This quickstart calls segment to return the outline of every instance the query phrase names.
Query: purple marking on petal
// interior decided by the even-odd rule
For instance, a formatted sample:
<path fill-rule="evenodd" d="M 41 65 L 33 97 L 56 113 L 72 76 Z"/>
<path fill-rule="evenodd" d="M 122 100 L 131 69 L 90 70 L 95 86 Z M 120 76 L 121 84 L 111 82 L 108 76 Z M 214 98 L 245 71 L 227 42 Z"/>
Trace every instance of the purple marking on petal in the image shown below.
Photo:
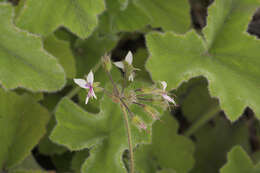
<path fill-rule="evenodd" d="M 169 102 L 171 102 L 175 105 L 176 105 L 175 101 L 170 97 L 166 94 L 162 94 L 162 97 Z"/>
<path fill-rule="evenodd" d="M 87 88 L 91 88 L 91 84 L 90 83 L 86 83 L 88 84 L 85 84 L 86 89 Z"/>

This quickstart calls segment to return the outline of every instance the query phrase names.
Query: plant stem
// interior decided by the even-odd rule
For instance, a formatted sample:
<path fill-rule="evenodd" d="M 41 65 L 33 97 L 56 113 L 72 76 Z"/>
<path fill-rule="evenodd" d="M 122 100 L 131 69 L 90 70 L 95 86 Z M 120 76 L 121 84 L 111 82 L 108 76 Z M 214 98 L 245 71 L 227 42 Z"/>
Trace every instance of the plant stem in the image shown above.
<path fill-rule="evenodd" d="M 130 157 L 130 173 L 134 173 L 134 159 L 133 148 L 132 143 L 131 130 L 130 125 L 128 119 L 127 113 L 126 111 L 126 107 L 122 104 L 121 103 L 121 107 L 123 111 L 124 117 L 125 125 L 127 129 L 128 142 Z"/>
<path fill-rule="evenodd" d="M 117 96 L 120 97 L 120 94 L 118 89 L 110 73 L 110 72 L 105 69 L 106 74 L 108 75 L 109 79 L 111 82 L 113 86 L 114 90 L 115 91 Z"/>

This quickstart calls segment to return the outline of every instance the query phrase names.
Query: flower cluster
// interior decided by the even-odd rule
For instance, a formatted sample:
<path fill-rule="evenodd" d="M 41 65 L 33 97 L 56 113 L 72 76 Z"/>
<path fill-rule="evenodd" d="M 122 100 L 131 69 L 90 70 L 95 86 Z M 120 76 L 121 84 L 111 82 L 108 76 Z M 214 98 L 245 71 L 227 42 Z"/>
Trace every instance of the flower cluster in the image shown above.
<path fill-rule="evenodd" d="M 159 87 L 154 86 L 149 88 L 141 88 L 133 90 L 124 91 L 124 85 L 122 89 L 122 94 L 117 95 L 109 94 L 113 100 L 117 99 L 116 100 L 125 107 L 129 114 L 131 118 L 133 123 L 137 125 L 138 128 L 146 130 L 147 126 L 141 119 L 141 118 L 136 115 L 131 111 L 129 107 L 132 103 L 142 107 L 144 111 L 150 115 L 154 120 L 159 120 L 159 114 L 157 110 L 144 102 L 152 102 L 152 103 L 156 102 L 160 105 L 164 105 L 169 106 L 169 104 L 176 105 L 174 99 L 169 96 L 166 90 L 167 84 L 165 81 L 161 81 Z M 126 79 L 132 82 L 134 81 L 135 74 L 136 68 L 134 68 L 132 64 L 133 60 L 133 54 L 129 51 L 124 60 L 114 63 L 116 67 L 121 68 L 124 73 Z M 86 105 L 91 97 L 97 99 L 94 90 L 96 86 L 94 82 L 94 75 L 91 70 L 86 77 L 86 79 L 74 79 L 74 81 L 78 86 L 87 90 L 88 92 L 86 98 L 85 103 Z M 111 77 L 110 72 L 111 66 L 110 57 L 106 55 L 103 59 L 103 66 L 106 70 L 110 79 L 114 86 L 114 90 L 119 90 L 115 83 Z"/>

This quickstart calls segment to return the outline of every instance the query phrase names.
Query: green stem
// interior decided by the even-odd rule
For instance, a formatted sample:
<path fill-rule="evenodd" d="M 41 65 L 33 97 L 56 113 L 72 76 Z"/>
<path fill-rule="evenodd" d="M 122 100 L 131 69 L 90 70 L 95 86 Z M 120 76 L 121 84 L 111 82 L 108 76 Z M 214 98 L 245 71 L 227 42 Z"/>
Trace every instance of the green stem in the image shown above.
<path fill-rule="evenodd" d="M 125 125 L 127 129 L 128 142 L 130 157 L 130 173 L 134 173 L 134 157 L 133 150 L 132 141 L 131 134 L 131 130 L 127 114 L 126 109 L 126 107 L 122 104 L 121 103 L 121 107 L 123 111 L 124 117 Z"/>
<path fill-rule="evenodd" d="M 111 82 L 113 86 L 114 91 L 115 91 L 117 96 L 120 97 L 119 89 L 117 87 L 110 73 L 110 72 L 105 69 L 106 74 L 108 75 L 109 79 Z"/>
<path fill-rule="evenodd" d="M 220 108 L 217 106 L 213 106 L 215 107 L 211 109 L 204 114 L 203 115 L 200 119 L 195 122 L 184 134 L 186 136 L 190 136 L 196 132 L 199 128 L 207 122 L 220 111 Z"/>

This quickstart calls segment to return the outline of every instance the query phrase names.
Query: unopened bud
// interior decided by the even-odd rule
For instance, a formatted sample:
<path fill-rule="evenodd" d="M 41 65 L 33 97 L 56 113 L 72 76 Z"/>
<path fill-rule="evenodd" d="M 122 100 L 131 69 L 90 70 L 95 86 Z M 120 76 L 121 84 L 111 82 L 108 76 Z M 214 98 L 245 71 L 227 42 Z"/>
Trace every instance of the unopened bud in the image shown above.
<path fill-rule="evenodd" d="M 159 112 L 154 108 L 150 106 L 146 105 L 145 105 L 144 109 L 146 113 L 147 112 L 150 116 L 151 114 L 151 117 L 155 120 L 159 120 L 160 119 L 159 116 Z"/>
<path fill-rule="evenodd" d="M 132 118 L 132 122 L 141 130 L 143 129 L 144 130 L 148 129 L 147 128 L 146 124 L 137 116 L 135 116 Z"/>
<path fill-rule="evenodd" d="M 108 71 L 110 71 L 112 67 L 110 56 L 111 55 L 106 54 L 102 57 L 103 67 Z"/>

